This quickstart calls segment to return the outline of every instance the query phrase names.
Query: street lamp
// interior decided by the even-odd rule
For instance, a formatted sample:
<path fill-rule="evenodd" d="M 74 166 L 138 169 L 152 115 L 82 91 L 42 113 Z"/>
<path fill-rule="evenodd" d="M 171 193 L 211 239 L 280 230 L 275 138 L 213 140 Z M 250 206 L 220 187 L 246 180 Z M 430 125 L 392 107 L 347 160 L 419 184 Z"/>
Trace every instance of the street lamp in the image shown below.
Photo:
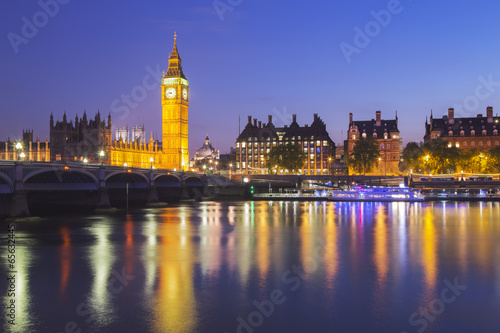
<path fill-rule="evenodd" d="M 20 157 L 22 159 L 26 158 L 25 157 L 25 153 L 23 152 L 21 152 Z"/>
<path fill-rule="evenodd" d="M 206 175 L 206 166 L 204 163 L 203 168 Z"/>
<path fill-rule="evenodd" d="M 153 166 L 154 158 L 152 157 L 150 157 L 151 168 L 153 168 Z"/>
<path fill-rule="evenodd" d="M 83 163 L 86 163 L 84 164 L 88 163 L 88 159 L 86 158 L 84 158 L 83 161 Z"/>
<path fill-rule="evenodd" d="M 20 151 L 22 150 L 23 146 L 21 142 L 17 142 L 15 145 L 15 149 L 17 150 L 17 157 L 18 155 L 17 159 L 20 160 Z"/>
<path fill-rule="evenodd" d="M 103 162 L 105 153 L 102 149 L 99 153 L 99 154 L 101 161 L 101 165 L 103 165 Z"/>
<path fill-rule="evenodd" d="M 231 179 L 231 173 L 232 163 L 230 163 L 229 166 L 229 179 Z"/>

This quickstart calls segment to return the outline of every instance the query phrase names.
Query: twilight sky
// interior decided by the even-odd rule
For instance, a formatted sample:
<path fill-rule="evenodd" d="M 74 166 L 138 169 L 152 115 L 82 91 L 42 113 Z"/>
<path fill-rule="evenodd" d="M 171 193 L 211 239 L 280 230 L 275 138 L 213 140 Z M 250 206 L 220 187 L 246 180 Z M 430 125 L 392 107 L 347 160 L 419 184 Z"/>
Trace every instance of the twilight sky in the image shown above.
<path fill-rule="evenodd" d="M 290 124 L 294 112 L 300 125 L 312 123 L 315 112 L 324 120 L 331 137 L 338 145 L 348 126 L 348 114 L 352 111 L 355 120 L 374 119 L 376 110 L 382 110 L 382 118 L 392 119 L 397 109 L 403 142 L 423 140 L 425 119 L 433 108 L 434 116 L 443 116 L 449 107 L 455 107 L 455 116 L 474 116 L 492 105 L 495 114 L 500 112 L 500 3 L 491 0 L 467 1 L 460 0 L 342 1 L 320 0 L 310 2 L 283 0 L 97 1 L 59 0 L 58 10 L 53 6 L 55 0 L 30 1 L 24 0 L 0 2 L 0 111 L 0 140 L 20 138 L 23 128 L 31 128 L 43 141 L 49 134 L 49 116 L 52 111 L 56 120 L 61 118 L 65 110 L 70 120 L 86 111 L 92 118 L 98 109 L 105 115 L 111 112 L 114 130 L 117 125 L 145 124 L 147 135 L 152 131 L 161 139 L 161 110 L 159 85 L 155 81 L 167 67 L 175 30 L 178 35 L 178 47 L 191 88 L 189 117 L 190 151 L 201 146 L 206 133 L 222 152 L 227 152 L 238 136 L 238 116 L 243 130 L 249 114 L 267 123 L 267 115 L 271 114 L 276 125 Z M 41 14 L 44 3 L 51 4 L 47 8 L 53 16 Z M 128 106 L 121 97 L 133 93 Z M 37 32 L 27 27 L 34 23 L 38 24 Z"/>

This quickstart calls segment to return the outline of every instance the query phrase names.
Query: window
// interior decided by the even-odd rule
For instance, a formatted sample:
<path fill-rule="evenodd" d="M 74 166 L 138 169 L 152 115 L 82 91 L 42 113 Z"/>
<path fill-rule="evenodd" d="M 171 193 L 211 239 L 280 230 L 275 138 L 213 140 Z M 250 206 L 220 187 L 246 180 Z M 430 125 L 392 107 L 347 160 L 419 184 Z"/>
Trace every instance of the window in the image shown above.
<path fill-rule="evenodd" d="M 498 135 L 498 130 L 496 129 L 494 130 L 493 131 L 493 135 L 496 136 Z"/>
<path fill-rule="evenodd" d="M 487 147 L 491 147 L 491 141 L 487 141 L 486 144 Z"/>
<path fill-rule="evenodd" d="M 246 147 L 246 143 L 244 142 L 242 142 L 242 148 L 245 148 Z"/>
<path fill-rule="evenodd" d="M 355 140 L 356 138 L 356 136 L 354 135 L 352 135 L 352 139 Z"/>
<path fill-rule="evenodd" d="M 481 141 L 480 140 L 478 146 L 481 147 L 483 147 L 483 142 Z"/>
<path fill-rule="evenodd" d="M 384 148 L 384 144 L 382 144 L 380 148 L 382 151 Z"/>
<path fill-rule="evenodd" d="M 459 142 L 456 142 L 455 144 L 456 148 L 459 148 L 460 146 Z"/>
<path fill-rule="evenodd" d="M 377 133 L 373 133 L 373 138 L 377 139 Z"/>
<path fill-rule="evenodd" d="M 463 137 L 465 133 L 464 134 L 464 130 L 461 130 L 460 132 L 460 136 Z"/>
<path fill-rule="evenodd" d="M 384 133 L 384 139 L 387 139 L 388 138 L 388 134 L 386 133 Z"/>
<path fill-rule="evenodd" d="M 495 141 L 495 146 L 499 146 L 500 144 L 500 142 L 499 141 Z"/>
<path fill-rule="evenodd" d="M 366 133 L 362 133 L 362 137 L 365 138 L 366 138 Z"/>
<path fill-rule="evenodd" d="M 240 143 L 238 141 L 236 144 L 236 148 L 239 148 L 240 147 Z"/>
<path fill-rule="evenodd" d="M 467 141 L 464 141 L 463 143 L 463 147 L 467 147 L 468 143 L 467 145 Z"/>
<path fill-rule="evenodd" d="M 482 131 L 482 135 L 485 136 L 487 135 L 487 132 L 484 128 Z"/>
<path fill-rule="evenodd" d="M 471 130 L 471 136 L 475 136 L 475 130 Z"/>
<path fill-rule="evenodd" d="M 475 147 L 475 141 L 472 141 L 471 143 L 471 147 Z"/>
<path fill-rule="evenodd" d="M 450 130 L 448 133 L 448 136 L 452 137 L 453 135 L 453 131 Z"/>

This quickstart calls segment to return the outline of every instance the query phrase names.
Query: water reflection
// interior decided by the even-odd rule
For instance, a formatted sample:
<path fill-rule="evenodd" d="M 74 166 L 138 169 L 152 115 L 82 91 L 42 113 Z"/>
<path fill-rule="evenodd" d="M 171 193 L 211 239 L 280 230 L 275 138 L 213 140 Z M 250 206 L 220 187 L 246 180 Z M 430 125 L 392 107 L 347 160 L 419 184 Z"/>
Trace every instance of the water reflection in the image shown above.
<path fill-rule="evenodd" d="M 161 246 L 157 260 L 159 269 L 158 284 L 156 299 L 151 310 L 154 315 L 153 331 L 158 332 L 192 332 L 196 324 L 196 305 L 193 287 L 193 276 L 194 252 L 195 246 L 192 242 L 189 234 L 191 226 L 183 222 L 182 209 L 180 212 L 176 209 L 168 212 L 162 216 L 161 225 L 159 231 Z"/>
<path fill-rule="evenodd" d="M 117 258 L 114 254 L 115 246 L 111 243 L 110 238 L 112 234 L 112 226 L 108 225 L 102 220 L 95 220 L 92 225 L 91 232 L 95 238 L 95 243 L 90 249 L 88 256 L 92 273 L 92 279 L 90 291 L 87 300 L 87 304 L 91 313 L 91 317 L 94 325 L 101 327 L 108 325 L 113 322 L 115 313 L 115 308 L 112 302 L 112 295 L 108 289 L 113 265 Z"/>
<path fill-rule="evenodd" d="M 68 304 L 74 304 L 62 321 L 76 320 L 83 325 L 86 318 L 74 318 L 76 305 L 83 301 L 92 314 L 92 331 L 147 332 L 235 332 L 238 316 L 246 319 L 256 308 L 253 301 L 269 300 L 271 291 L 278 289 L 286 292 L 286 303 L 275 307 L 276 315 L 266 317 L 261 331 L 304 331 L 325 332 L 334 321 L 338 331 L 403 331 L 394 323 L 401 322 L 439 296 L 444 279 L 452 280 L 456 277 L 470 286 L 464 296 L 433 323 L 435 329 L 453 324 L 452 320 L 471 307 L 490 320 L 494 319 L 488 309 L 494 304 L 500 304 L 500 268 L 495 264 L 500 258 L 500 203 L 401 203 L 263 202 L 206 203 L 174 206 L 159 210 L 152 209 L 109 217 L 95 217 L 90 227 L 85 218 L 70 224 L 54 220 L 58 243 L 46 235 L 31 231 L 21 240 L 17 252 L 17 332 L 44 331 L 48 311 L 40 311 L 41 307 L 62 309 Z M 302 265 L 309 274 L 301 280 L 299 288 L 294 294 L 281 277 L 293 265 Z M 125 275 L 135 276 L 125 293 L 110 293 L 110 282 L 123 267 Z M 52 282 L 42 286 L 53 289 L 40 291 L 38 269 L 47 266 L 43 277 Z M 31 240 L 45 237 L 49 239 L 41 247 Z M 82 234 L 87 237 L 85 242 L 79 242 Z M 353 320 L 352 313 L 364 320 Z M 48 299 L 45 295 L 60 296 Z"/>

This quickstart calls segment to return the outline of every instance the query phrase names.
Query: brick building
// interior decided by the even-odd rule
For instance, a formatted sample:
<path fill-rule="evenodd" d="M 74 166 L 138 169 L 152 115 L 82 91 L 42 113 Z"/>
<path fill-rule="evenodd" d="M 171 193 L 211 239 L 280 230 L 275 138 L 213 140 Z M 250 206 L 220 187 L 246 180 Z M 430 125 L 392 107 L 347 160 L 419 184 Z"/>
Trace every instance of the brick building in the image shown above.
<path fill-rule="evenodd" d="M 440 118 L 434 118 L 431 111 L 430 121 L 425 123 L 425 132 L 424 141 L 440 138 L 448 142 L 449 147 L 454 146 L 465 149 L 474 149 L 487 150 L 500 145 L 500 138 L 498 135 L 498 130 L 500 126 L 498 116 L 493 116 L 493 107 L 489 106 L 486 110 L 486 117 L 478 113 L 476 117 L 465 117 L 455 118 L 453 108 L 448 108 L 448 114 Z"/>
<path fill-rule="evenodd" d="M 267 173 L 266 160 L 266 155 L 270 152 L 273 147 L 286 144 L 298 144 L 307 154 L 307 159 L 303 169 L 301 170 L 301 174 L 324 175 L 331 173 L 331 167 L 335 159 L 335 144 L 331 139 L 326 129 L 326 125 L 317 114 L 314 114 L 314 120 L 311 125 L 299 126 L 294 115 L 292 123 L 283 127 L 276 127 L 272 122 L 272 116 L 268 115 L 268 123 L 264 124 L 256 119 L 249 116 L 247 125 L 238 137 L 236 141 L 236 171 L 242 173 L 254 173 L 263 174 Z"/>
<path fill-rule="evenodd" d="M 352 154 L 355 143 L 361 138 L 374 138 L 379 146 L 380 156 L 378 164 L 369 175 L 400 175 L 399 165 L 403 149 L 403 145 L 398 126 L 398 119 L 397 114 L 394 120 L 385 120 L 381 118 L 381 111 L 376 111 L 376 118 L 366 121 L 354 121 L 352 112 L 349 115 L 349 127 L 347 140 L 344 146 L 347 147 L 348 157 Z"/>

